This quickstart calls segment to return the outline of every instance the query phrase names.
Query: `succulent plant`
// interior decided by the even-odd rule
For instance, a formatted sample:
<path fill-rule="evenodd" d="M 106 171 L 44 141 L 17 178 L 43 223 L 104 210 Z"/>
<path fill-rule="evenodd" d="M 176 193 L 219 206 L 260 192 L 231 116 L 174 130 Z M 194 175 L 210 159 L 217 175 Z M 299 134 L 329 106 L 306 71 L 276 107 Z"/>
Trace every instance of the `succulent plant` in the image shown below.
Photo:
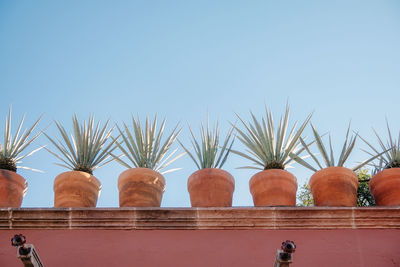
<path fill-rule="evenodd" d="M 21 134 L 21 131 L 25 117 L 24 113 L 23 117 L 20 122 L 14 137 L 12 136 L 11 129 L 11 106 L 10 106 L 8 115 L 5 121 L 4 138 L 4 142 L 2 145 L 0 142 L 0 169 L 4 169 L 16 172 L 17 168 L 38 171 L 38 170 L 23 166 L 17 166 L 18 163 L 21 163 L 21 160 L 35 153 L 44 147 L 40 147 L 26 154 L 22 154 L 25 149 L 35 140 L 40 136 L 42 132 L 37 133 L 37 134 L 30 138 L 29 138 L 34 130 L 38 124 L 42 116 L 40 116 L 28 130 L 24 130 Z"/>
<path fill-rule="evenodd" d="M 346 161 L 353 150 L 357 139 L 358 134 L 350 136 L 350 122 L 348 127 L 345 140 L 339 157 L 337 162 L 335 163 L 334 153 L 333 149 L 331 136 L 329 134 L 329 155 L 328 151 L 323 143 L 321 136 L 317 131 L 314 126 L 310 123 L 317 146 L 325 165 L 325 167 L 343 167 Z M 324 169 L 323 165 L 314 154 L 310 151 L 310 145 L 306 144 L 300 136 L 300 141 L 303 147 L 318 166 L 319 169 Z M 312 166 L 303 159 L 296 155 L 291 153 L 291 157 L 300 164 L 309 169 L 316 172 L 318 170 Z M 375 155 L 374 156 L 362 162 L 358 165 L 352 169 L 354 172 L 378 157 L 379 156 Z"/>
<path fill-rule="evenodd" d="M 202 122 L 200 130 L 201 138 L 200 144 L 196 139 L 196 138 L 189 124 L 189 128 L 192 138 L 191 142 L 195 153 L 192 154 L 178 139 L 178 141 L 183 148 L 190 157 L 195 163 L 198 169 L 211 168 L 222 168 L 227 159 L 230 152 L 235 138 L 233 137 L 231 141 L 231 139 L 234 127 L 231 128 L 226 136 L 221 148 L 219 145 L 220 138 L 219 133 L 219 126 L 218 121 L 214 126 L 212 130 L 210 129 L 209 124 L 208 117 L 206 129 Z"/>
<path fill-rule="evenodd" d="M 109 122 L 108 120 L 103 127 L 100 127 L 100 120 L 96 125 L 94 121 L 94 116 L 90 116 L 88 121 L 85 120 L 80 124 L 76 115 L 74 115 L 72 120 L 73 122 L 73 132 L 70 139 L 64 127 L 59 122 L 55 121 L 57 127 L 62 138 L 61 140 L 56 137 L 56 141 L 46 134 L 45 135 L 58 150 L 59 154 L 56 153 L 47 148 L 44 148 L 64 163 L 55 163 L 58 165 L 72 170 L 85 172 L 92 174 L 94 170 L 103 166 L 113 160 L 109 154 L 115 149 L 114 142 L 116 141 L 110 141 L 107 146 L 106 143 L 110 138 L 114 127 L 107 129 Z"/>
<path fill-rule="evenodd" d="M 373 169 L 372 167 L 371 175 L 373 176 L 379 172 L 385 169 L 385 165 L 383 161 L 382 156 L 379 160 L 379 163 L 371 163 L 368 165 L 372 165 Z"/>
<path fill-rule="evenodd" d="M 291 154 L 298 155 L 305 149 L 301 147 L 299 139 L 301 134 L 312 116 L 312 113 L 308 115 L 304 122 L 301 124 L 300 128 L 296 130 L 297 123 L 295 123 L 286 138 L 288 127 L 290 111 L 289 103 L 287 104 L 285 113 L 283 117 L 281 117 L 276 133 L 272 113 L 266 106 L 266 118 L 262 117 L 261 122 L 257 120 L 253 113 L 251 111 L 252 122 L 246 123 L 238 114 L 237 116 L 247 130 L 243 131 L 236 126 L 234 126 L 238 133 L 238 138 L 247 148 L 248 154 L 234 150 L 232 152 L 252 161 L 256 165 L 261 166 L 262 167 L 246 166 L 240 168 L 259 169 L 263 170 L 270 169 L 284 169 L 290 166 L 294 161 L 288 156 Z"/>
<path fill-rule="evenodd" d="M 386 120 L 387 129 L 388 133 L 388 140 L 386 144 L 384 143 L 382 139 L 374 128 L 373 130 L 378 140 L 380 146 L 383 151 L 381 153 L 373 146 L 363 138 L 360 136 L 361 139 L 372 149 L 373 153 L 369 152 L 370 151 L 362 150 L 371 156 L 379 157 L 379 164 L 375 163 L 369 164 L 375 167 L 373 173 L 376 173 L 384 169 L 393 168 L 400 168 L 400 132 L 397 140 L 394 138 L 392 136 L 388 121 Z"/>
<path fill-rule="evenodd" d="M 122 155 L 117 157 L 115 154 L 111 153 L 114 159 L 124 166 L 128 168 L 140 167 L 152 169 L 156 171 L 160 171 L 182 156 L 185 154 L 183 153 L 178 155 L 171 159 L 172 156 L 176 153 L 177 149 L 173 150 L 167 157 L 166 155 L 169 150 L 181 131 L 177 125 L 163 143 L 161 141 L 164 131 L 166 119 L 163 120 L 159 129 L 157 127 L 157 116 L 155 116 L 153 123 L 146 117 L 145 127 L 143 129 L 139 119 L 137 119 L 132 115 L 133 130 L 132 132 L 124 122 L 124 131 L 118 125 L 117 127 L 122 138 L 122 142 L 118 142 L 116 138 L 112 138 L 117 146 L 121 151 Z M 179 169 L 172 169 L 162 172 L 162 174 L 174 171 Z M 129 163 L 121 159 L 121 156 L 125 156 L 129 161 Z"/>

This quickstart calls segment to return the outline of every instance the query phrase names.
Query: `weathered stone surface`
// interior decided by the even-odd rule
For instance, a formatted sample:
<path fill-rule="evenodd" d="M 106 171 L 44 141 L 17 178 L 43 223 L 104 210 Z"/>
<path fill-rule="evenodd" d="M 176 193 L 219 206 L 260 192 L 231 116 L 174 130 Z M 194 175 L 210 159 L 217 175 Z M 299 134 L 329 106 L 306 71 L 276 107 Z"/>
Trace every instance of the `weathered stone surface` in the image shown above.
<path fill-rule="evenodd" d="M 19 229 L 23 228 L 30 229 L 65 229 L 69 228 L 70 220 L 69 213 L 70 215 L 70 208 L 59 208 L 55 209 L 51 208 L 15 208 L 9 209 L 10 214 L 8 224 L 9 222 L 9 228 L 14 229 Z"/>
<path fill-rule="evenodd" d="M 400 207 L 378 207 L 356 208 L 334 207 L 236 207 L 234 208 L 16 208 L 0 209 L 0 229 L 230 229 L 234 230 L 245 229 L 360 229 L 400 229 Z"/>

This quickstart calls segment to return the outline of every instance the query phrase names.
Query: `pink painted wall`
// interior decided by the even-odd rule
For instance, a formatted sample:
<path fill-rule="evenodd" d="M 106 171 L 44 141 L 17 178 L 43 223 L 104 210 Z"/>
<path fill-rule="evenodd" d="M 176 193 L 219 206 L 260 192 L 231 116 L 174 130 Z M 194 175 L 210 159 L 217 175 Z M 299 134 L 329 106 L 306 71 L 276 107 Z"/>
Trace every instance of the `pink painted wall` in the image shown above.
<path fill-rule="evenodd" d="M 374 266 L 400 266 L 400 230 L 0 230 L 0 267 L 22 266 L 20 260 L 16 258 L 16 248 L 10 246 L 10 239 L 16 234 L 23 233 L 27 238 L 27 242 L 35 245 L 45 266 L 67 267 L 94 266 L 139 266 L 210 267 L 216 267 L 273 266 L 276 250 L 285 239 L 293 240 L 297 246 L 292 267 L 308 266 L 341 266 L 363 267 Z"/>

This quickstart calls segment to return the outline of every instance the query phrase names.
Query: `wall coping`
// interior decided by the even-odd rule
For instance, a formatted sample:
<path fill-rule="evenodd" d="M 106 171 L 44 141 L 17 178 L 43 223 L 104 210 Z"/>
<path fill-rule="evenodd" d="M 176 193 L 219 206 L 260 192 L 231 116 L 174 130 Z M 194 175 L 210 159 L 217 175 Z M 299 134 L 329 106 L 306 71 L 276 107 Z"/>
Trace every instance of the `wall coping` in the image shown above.
<path fill-rule="evenodd" d="M 400 207 L 278 207 L 235 207 L 231 208 L 0 208 L 0 229 L 111 229 L 147 229 L 151 230 L 160 229 L 229 229 L 233 230 L 248 229 L 267 229 L 271 230 L 280 229 L 304 230 L 311 229 L 400 229 Z"/>

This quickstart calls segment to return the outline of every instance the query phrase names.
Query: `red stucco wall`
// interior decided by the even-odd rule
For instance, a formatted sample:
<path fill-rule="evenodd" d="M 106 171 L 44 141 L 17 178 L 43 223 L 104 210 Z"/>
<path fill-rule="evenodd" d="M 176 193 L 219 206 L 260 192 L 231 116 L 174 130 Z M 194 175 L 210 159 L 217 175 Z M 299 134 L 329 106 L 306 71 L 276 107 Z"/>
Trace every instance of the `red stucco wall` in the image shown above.
<path fill-rule="evenodd" d="M 197 267 L 212 266 L 218 267 L 273 266 L 276 250 L 285 239 L 293 240 L 297 246 L 292 267 L 309 266 L 379 266 L 400 266 L 400 230 L 386 229 L 388 230 L 368 229 L 346 230 L 0 230 L 0 266 L 5 267 L 22 266 L 21 262 L 16 258 L 16 248 L 10 246 L 10 240 L 13 235 L 21 233 L 27 237 L 27 242 L 35 245 L 45 266 L 69 267 L 88 266 L 186 266 Z"/>

